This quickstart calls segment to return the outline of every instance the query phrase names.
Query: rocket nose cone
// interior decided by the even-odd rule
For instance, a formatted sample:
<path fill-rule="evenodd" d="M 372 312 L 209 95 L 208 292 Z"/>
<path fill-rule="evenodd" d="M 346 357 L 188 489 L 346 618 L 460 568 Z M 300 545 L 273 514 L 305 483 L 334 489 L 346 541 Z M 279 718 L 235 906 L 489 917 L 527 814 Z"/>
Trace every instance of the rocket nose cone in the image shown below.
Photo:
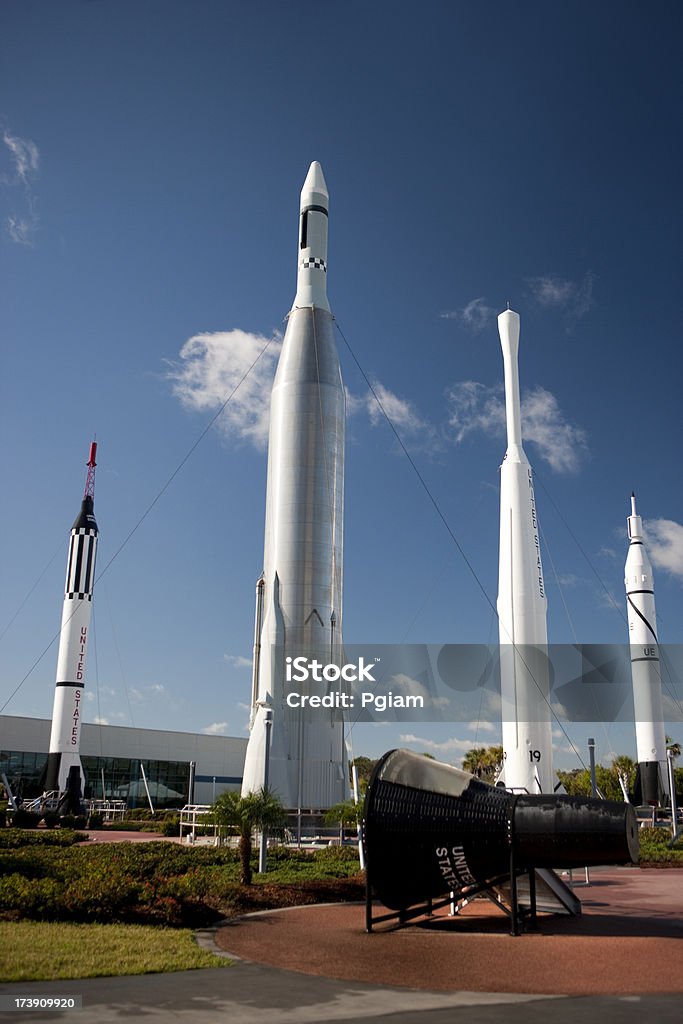
<path fill-rule="evenodd" d="M 310 166 L 302 189 L 302 195 L 314 192 L 324 195 L 329 198 L 329 194 L 322 169 L 321 164 L 317 161 L 313 161 Z"/>
<path fill-rule="evenodd" d="M 508 309 L 499 314 L 498 319 L 498 323 L 499 335 L 502 343 L 506 343 L 518 344 L 520 331 L 520 319 L 519 314 L 512 310 Z"/>

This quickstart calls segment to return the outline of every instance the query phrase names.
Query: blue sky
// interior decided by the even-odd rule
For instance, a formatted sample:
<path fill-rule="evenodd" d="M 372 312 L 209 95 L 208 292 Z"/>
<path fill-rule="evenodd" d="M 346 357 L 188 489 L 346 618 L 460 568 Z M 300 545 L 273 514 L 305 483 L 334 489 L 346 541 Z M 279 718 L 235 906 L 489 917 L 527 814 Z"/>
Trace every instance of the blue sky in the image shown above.
<path fill-rule="evenodd" d="M 321 160 L 331 194 L 329 292 L 333 311 L 361 366 L 382 391 L 387 409 L 489 597 L 496 601 L 498 468 L 504 452 L 501 356 L 494 316 L 509 302 L 522 316 L 520 361 L 527 451 L 536 474 L 553 642 L 625 641 L 623 576 L 630 491 L 636 489 L 655 567 L 660 640 L 683 642 L 683 488 L 680 469 L 681 82 L 679 69 L 680 5 L 675 2 L 338 4 L 259 2 L 7 2 L 0 13 L 2 369 L 1 414 L 3 585 L 0 605 L 1 702 L 20 684 L 59 627 L 68 531 L 80 503 L 89 441 L 95 432 L 100 445 L 95 505 L 101 533 L 98 567 L 103 570 L 182 460 L 261 345 L 280 331 L 294 294 L 299 190 L 311 159 Z M 90 650 L 88 715 L 114 724 L 245 733 L 255 581 L 262 567 L 267 409 L 277 336 L 263 360 L 102 577 L 95 596 L 96 651 Z M 338 342 L 349 393 L 344 624 L 346 642 L 488 642 L 498 633 L 492 612 L 375 406 L 342 338 Z M 53 644 L 5 709 L 11 714 L 51 715 L 56 657 Z M 423 727 L 415 745 L 456 760 L 474 739 L 495 740 L 495 731 Z M 399 739 L 389 727 L 354 731 L 354 752 L 378 755 Z M 634 749 L 633 735 L 626 729 L 596 734 L 599 753 Z"/>

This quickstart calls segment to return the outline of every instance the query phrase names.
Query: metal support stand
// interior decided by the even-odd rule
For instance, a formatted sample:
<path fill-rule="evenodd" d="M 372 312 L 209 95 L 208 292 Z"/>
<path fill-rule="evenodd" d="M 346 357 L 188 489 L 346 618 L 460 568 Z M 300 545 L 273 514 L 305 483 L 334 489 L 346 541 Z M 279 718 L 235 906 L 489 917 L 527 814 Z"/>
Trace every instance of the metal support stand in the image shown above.
<path fill-rule="evenodd" d="M 511 911 L 511 929 L 510 934 L 517 937 L 520 933 L 519 918 L 519 911 L 517 887 L 517 880 L 514 844 L 510 852 L 510 895 Z"/>

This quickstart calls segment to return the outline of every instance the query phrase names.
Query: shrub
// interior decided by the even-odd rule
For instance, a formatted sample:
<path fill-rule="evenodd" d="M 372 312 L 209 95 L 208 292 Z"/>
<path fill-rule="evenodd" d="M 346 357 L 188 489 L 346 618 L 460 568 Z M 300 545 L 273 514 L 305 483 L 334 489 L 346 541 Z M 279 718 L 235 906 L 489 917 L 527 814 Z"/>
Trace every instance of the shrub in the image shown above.
<path fill-rule="evenodd" d="M 37 828 L 41 818 L 40 814 L 28 811 L 22 808 L 18 808 L 14 813 L 12 821 L 12 827 L 18 829 L 32 829 Z"/>
<path fill-rule="evenodd" d="M 175 815 L 167 818 L 162 823 L 161 832 L 164 836 L 171 837 L 175 837 L 180 835 L 180 819 L 179 815 Z"/>
<path fill-rule="evenodd" d="M 10 828 L 0 834 L 0 849 L 11 849 L 28 846 L 63 847 L 69 847 L 88 838 L 87 834 L 66 829 L 62 829 L 54 831 L 27 832 L 23 830 Z"/>
<path fill-rule="evenodd" d="M 86 827 L 87 819 L 85 815 L 73 815 L 62 815 L 59 820 L 61 828 L 78 829 L 83 829 Z"/>
<path fill-rule="evenodd" d="M 103 814 L 96 812 L 91 812 L 88 818 L 87 825 L 88 829 L 101 829 L 103 826 Z"/>
<path fill-rule="evenodd" d="M 55 828 L 59 823 L 59 814 L 54 811 L 47 811 L 44 816 L 44 823 L 46 828 L 51 829 Z"/>

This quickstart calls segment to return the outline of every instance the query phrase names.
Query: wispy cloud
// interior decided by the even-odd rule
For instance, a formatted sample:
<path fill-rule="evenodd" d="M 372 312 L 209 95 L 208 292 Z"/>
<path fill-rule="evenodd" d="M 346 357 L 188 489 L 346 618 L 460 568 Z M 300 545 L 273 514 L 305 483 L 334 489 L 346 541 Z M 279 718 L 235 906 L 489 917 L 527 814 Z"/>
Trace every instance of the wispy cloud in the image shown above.
<path fill-rule="evenodd" d="M 556 397 L 541 386 L 526 394 L 522 402 L 522 428 L 524 437 L 535 444 L 542 458 L 557 472 L 577 472 L 582 457 L 587 453 L 586 434 L 582 429 L 571 424 L 565 420 Z"/>
<path fill-rule="evenodd" d="M 423 432 L 429 429 L 428 425 L 419 414 L 411 401 L 400 397 L 380 382 L 373 381 L 374 396 L 369 390 L 362 400 L 372 426 L 376 426 L 384 421 L 384 413 L 389 418 L 398 431 L 413 435 Z"/>
<path fill-rule="evenodd" d="M 541 307 L 561 310 L 565 313 L 568 330 L 579 319 L 585 315 L 593 304 L 593 291 L 595 276 L 591 271 L 587 271 L 580 280 L 576 281 L 560 277 L 556 275 L 545 275 L 525 279 L 535 303 Z"/>
<path fill-rule="evenodd" d="M 455 443 L 461 443 L 470 433 L 481 432 L 494 436 L 504 435 L 505 427 L 505 408 L 502 384 L 491 387 L 472 380 L 456 382 L 447 392 L 447 399 L 449 407 L 449 425 L 453 430 Z"/>
<path fill-rule="evenodd" d="M 576 472 L 588 449 L 585 431 L 565 420 L 555 395 L 543 388 L 538 387 L 524 394 L 521 405 L 523 439 L 535 445 L 541 458 L 557 472 Z M 476 432 L 503 438 L 505 433 L 505 404 L 502 384 L 490 387 L 475 381 L 461 381 L 452 386 L 447 393 L 450 410 L 449 423 L 456 443 L 462 442 L 467 435 Z"/>
<path fill-rule="evenodd" d="M 417 736 L 409 733 L 400 735 L 401 742 L 408 743 L 421 746 L 430 751 L 438 751 L 443 753 L 456 751 L 467 752 L 475 746 L 475 741 L 471 739 L 460 739 L 453 737 L 441 742 L 426 738 Z"/>
<path fill-rule="evenodd" d="M 683 525 L 671 520 L 659 518 L 647 520 L 643 525 L 647 547 L 651 560 L 654 566 L 665 571 L 683 582 Z"/>
<path fill-rule="evenodd" d="M 250 442 L 260 449 L 265 447 L 268 435 L 270 394 L 282 343 L 279 334 L 271 338 L 233 328 L 228 331 L 196 334 L 182 346 L 179 355 L 180 361 L 171 365 L 166 377 L 173 382 L 173 392 L 185 408 L 202 412 L 215 412 L 232 395 L 217 424 L 226 436 Z"/>
<path fill-rule="evenodd" d="M 14 242 L 29 247 L 33 246 L 35 235 L 39 226 L 39 219 L 37 209 L 37 202 L 33 186 L 39 170 L 40 158 L 38 147 L 33 141 L 14 135 L 5 126 L 2 130 L 2 140 L 5 148 L 4 152 L 11 165 L 10 173 L 1 173 L 0 181 L 5 189 L 9 191 L 19 188 L 23 191 L 23 210 L 11 212 L 7 219 L 7 231 Z"/>
<path fill-rule="evenodd" d="M 252 668 L 252 659 L 242 656 L 237 656 L 228 654 L 224 654 L 224 660 L 227 662 L 237 668 Z"/>
<path fill-rule="evenodd" d="M 500 731 L 500 727 L 495 725 L 491 722 L 484 720 L 479 720 L 477 721 L 473 721 L 467 724 L 468 729 L 475 732 L 493 732 Z"/>
<path fill-rule="evenodd" d="M 248 442 L 262 450 L 267 444 L 269 424 L 270 398 L 274 376 L 282 346 L 282 338 L 278 333 L 270 339 L 255 333 L 234 329 L 225 331 L 193 335 L 181 348 L 178 361 L 171 363 L 165 377 L 172 382 L 173 393 L 186 409 L 202 412 L 215 412 L 232 395 L 217 423 L 225 436 Z M 349 416 L 361 414 L 368 417 L 373 427 L 384 421 L 384 415 L 378 401 L 402 437 L 414 442 L 418 439 L 434 437 L 435 433 L 430 424 L 422 418 L 412 402 L 400 396 L 375 379 L 372 390 L 357 396 L 346 389 L 347 412 Z"/>
<path fill-rule="evenodd" d="M 202 729 L 202 733 L 208 735 L 226 735 L 228 727 L 228 722 L 215 722 Z"/>
<path fill-rule="evenodd" d="M 491 323 L 495 321 L 496 311 L 492 306 L 488 305 L 483 297 L 479 297 L 472 300 L 460 309 L 445 311 L 440 314 L 441 319 L 457 320 L 474 333 L 478 333 L 486 329 Z"/>

